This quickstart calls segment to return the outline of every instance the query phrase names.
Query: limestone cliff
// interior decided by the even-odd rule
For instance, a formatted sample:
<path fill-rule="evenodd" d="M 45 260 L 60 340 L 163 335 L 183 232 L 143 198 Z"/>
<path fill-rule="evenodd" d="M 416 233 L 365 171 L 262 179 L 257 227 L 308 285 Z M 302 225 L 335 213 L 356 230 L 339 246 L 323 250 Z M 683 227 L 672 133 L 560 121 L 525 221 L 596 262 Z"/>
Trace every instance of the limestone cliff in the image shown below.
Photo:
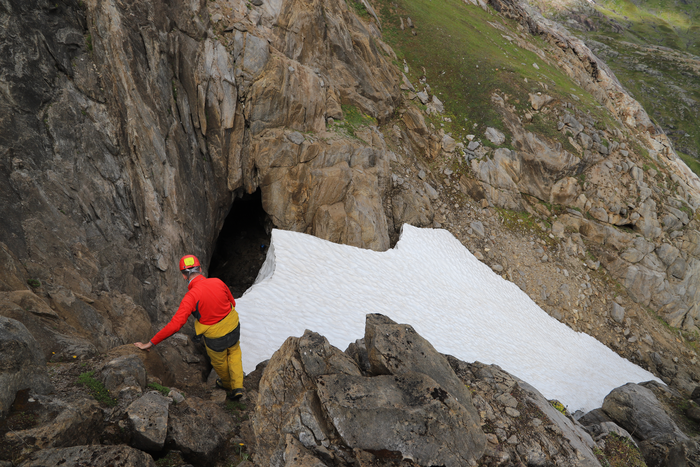
<path fill-rule="evenodd" d="M 185 288 L 174 266 L 181 253 L 194 253 L 208 265 L 227 214 L 242 198 L 259 191 L 269 226 L 309 233 L 333 241 L 381 251 L 390 247 L 403 223 L 448 229 L 497 272 L 522 287 L 554 317 L 592 335 L 689 395 L 700 378 L 695 350 L 684 342 L 698 334 L 700 279 L 700 223 L 694 214 L 700 203 L 700 181 L 675 154 L 671 143 L 601 60 L 561 26 L 544 18 L 524 0 L 460 1 L 453 14 L 483 15 L 486 40 L 500 44 L 499 54 L 527 52 L 541 64 L 523 64 L 529 70 L 547 67 L 566 77 L 555 81 L 540 73 L 525 94 L 504 86 L 482 97 L 498 129 L 479 121 L 456 121 L 452 96 L 439 80 L 446 72 L 412 61 L 405 48 L 419 44 L 428 25 L 415 24 L 397 2 L 266 0 L 99 0 L 33 1 L 5 0 L 0 3 L 0 253 L 0 315 L 22 323 L 48 360 L 84 359 L 137 340 L 145 340 L 172 315 Z M 201 364 L 185 339 L 160 351 L 176 371 Z M 24 383 L 20 381 L 0 401 L 5 408 Z M 660 326 L 656 313 L 672 327 Z"/>

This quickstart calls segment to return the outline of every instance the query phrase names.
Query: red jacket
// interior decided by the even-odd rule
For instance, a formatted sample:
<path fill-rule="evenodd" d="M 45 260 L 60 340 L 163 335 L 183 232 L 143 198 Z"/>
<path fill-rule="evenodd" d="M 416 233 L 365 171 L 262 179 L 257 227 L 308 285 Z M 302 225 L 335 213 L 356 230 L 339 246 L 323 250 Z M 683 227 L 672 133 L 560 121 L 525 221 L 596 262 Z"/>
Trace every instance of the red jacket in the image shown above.
<path fill-rule="evenodd" d="M 229 289 L 219 278 L 208 278 L 198 275 L 188 284 L 188 291 L 182 300 L 178 309 L 169 323 L 152 338 L 150 342 L 155 345 L 179 331 L 192 313 L 202 324 L 209 325 L 215 324 L 228 315 L 232 307 L 235 307 L 235 301 Z"/>

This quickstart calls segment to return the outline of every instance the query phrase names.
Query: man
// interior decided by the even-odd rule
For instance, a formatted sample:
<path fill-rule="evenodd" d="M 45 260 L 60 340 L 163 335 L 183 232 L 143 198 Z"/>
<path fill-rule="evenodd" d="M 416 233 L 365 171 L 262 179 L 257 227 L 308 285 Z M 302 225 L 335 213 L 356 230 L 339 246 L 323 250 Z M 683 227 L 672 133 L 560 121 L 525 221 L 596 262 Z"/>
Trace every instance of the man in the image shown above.
<path fill-rule="evenodd" d="M 195 331 L 198 336 L 203 335 L 206 349 L 212 364 L 219 378 L 216 382 L 217 386 L 226 390 L 228 398 L 236 400 L 243 396 L 243 375 L 241 353 L 239 343 L 240 330 L 239 319 L 235 306 L 235 301 L 226 285 L 218 278 L 207 278 L 201 274 L 201 267 L 197 258 L 191 254 L 181 257 L 179 265 L 184 279 L 188 281 L 188 291 L 183 298 L 177 311 L 169 323 L 147 343 L 136 342 L 134 345 L 143 350 L 148 350 L 181 329 L 191 314 L 195 316 Z"/>

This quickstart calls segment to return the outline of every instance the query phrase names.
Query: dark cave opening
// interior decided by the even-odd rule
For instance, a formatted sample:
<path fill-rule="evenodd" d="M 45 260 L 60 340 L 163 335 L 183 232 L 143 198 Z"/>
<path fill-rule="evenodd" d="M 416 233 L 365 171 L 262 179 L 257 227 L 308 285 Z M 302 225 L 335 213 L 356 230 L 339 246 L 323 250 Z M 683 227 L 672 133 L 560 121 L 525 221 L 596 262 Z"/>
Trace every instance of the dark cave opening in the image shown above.
<path fill-rule="evenodd" d="M 209 266 L 209 276 L 218 278 L 228 285 L 234 298 L 239 298 L 248 288 L 252 286 L 265 259 L 270 243 L 272 223 L 262 207 L 262 199 L 260 189 L 252 194 L 235 199 L 219 234 Z"/>

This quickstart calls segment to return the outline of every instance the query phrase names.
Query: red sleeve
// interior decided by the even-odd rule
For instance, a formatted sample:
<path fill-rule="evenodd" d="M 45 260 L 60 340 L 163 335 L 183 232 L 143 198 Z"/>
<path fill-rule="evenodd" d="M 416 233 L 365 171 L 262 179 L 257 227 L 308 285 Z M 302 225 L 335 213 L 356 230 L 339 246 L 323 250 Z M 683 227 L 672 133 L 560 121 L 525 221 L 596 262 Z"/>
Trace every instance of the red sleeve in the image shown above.
<path fill-rule="evenodd" d="M 235 301 L 232 295 L 228 286 L 225 286 L 225 288 L 228 298 L 234 307 L 235 307 Z"/>
<path fill-rule="evenodd" d="M 150 341 L 154 345 L 156 345 L 180 330 L 184 325 L 192 312 L 193 312 L 195 308 L 194 295 L 188 292 L 183 298 L 177 311 L 168 324 L 155 335 Z"/>

